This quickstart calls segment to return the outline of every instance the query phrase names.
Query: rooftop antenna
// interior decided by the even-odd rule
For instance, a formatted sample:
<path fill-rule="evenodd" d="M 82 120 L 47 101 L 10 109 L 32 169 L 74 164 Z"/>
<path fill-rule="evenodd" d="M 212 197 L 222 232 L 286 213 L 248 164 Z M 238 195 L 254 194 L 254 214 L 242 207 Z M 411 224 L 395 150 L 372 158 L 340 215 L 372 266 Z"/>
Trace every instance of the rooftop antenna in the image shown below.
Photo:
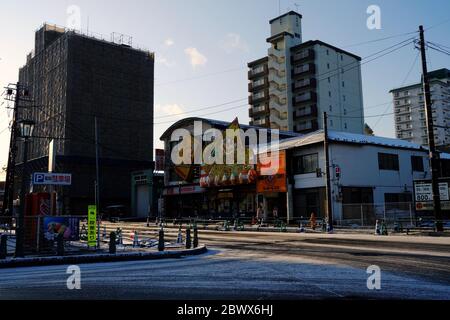
<path fill-rule="evenodd" d="M 281 15 L 281 0 L 278 0 L 279 11 L 279 15 Z"/>
<path fill-rule="evenodd" d="M 89 16 L 87 16 L 87 34 L 89 37 Z"/>
<path fill-rule="evenodd" d="M 297 3 L 294 3 L 294 5 L 296 8 L 296 12 L 299 13 L 299 6 L 301 6 Z"/>

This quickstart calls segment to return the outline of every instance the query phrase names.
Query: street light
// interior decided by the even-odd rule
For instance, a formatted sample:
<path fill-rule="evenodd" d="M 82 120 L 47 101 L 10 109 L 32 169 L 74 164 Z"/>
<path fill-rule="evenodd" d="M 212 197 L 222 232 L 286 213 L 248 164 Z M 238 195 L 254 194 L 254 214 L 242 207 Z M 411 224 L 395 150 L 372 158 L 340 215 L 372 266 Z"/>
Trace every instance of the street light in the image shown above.
<path fill-rule="evenodd" d="M 31 120 L 22 120 L 18 122 L 20 130 L 20 137 L 24 139 L 23 156 L 23 165 L 22 174 L 20 204 L 20 208 L 18 217 L 18 221 L 16 229 L 16 246 L 15 257 L 24 257 L 24 234 L 25 236 L 24 228 L 25 206 L 25 198 L 26 194 L 25 190 L 27 185 L 28 172 L 27 174 L 28 148 L 28 141 L 32 136 L 34 128 L 35 122 Z"/>

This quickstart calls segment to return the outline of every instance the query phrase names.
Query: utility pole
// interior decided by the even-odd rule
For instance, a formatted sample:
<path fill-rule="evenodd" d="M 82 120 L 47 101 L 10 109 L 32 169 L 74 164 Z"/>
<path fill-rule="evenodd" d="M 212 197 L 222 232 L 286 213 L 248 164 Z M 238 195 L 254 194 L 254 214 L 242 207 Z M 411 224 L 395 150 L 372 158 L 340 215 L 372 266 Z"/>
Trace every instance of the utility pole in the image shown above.
<path fill-rule="evenodd" d="M 427 67 L 426 52 L 426 47 L 424 35 L 424 29 L 422 25 L 419 27 L 420 37 L 420 48 L 422 61 L 423 85 L 425 100 L 426 121 L 428 132 L 429 155 L 430 161 L 430 168 L 432 181 L 433 201 L 436 224 L 435 225 L 437 232 L 442 232 L 443 230 L 442 216 L 439 187 L 439 155 L 436 151 L 434 136 L 434 127 L 432 109 L 432 105 L 429 80 Z"/>
<path fill-rule="evenodd" d="M 95 192 L 95 202 L 97 209 L 97 247 L 100 248 L 100 224 L 101 220 L 100 199 L 100 191 L 99 170 L 99 142 L 98 127 L 97 118 L 96 115 L 94 119 L 95 123 L 95 142 L 96 164 L 96 171 Z"/>
<path fill-rule="evenodd" d="M 333 216 L 332 201 L 331 196 L 332 198 L 331 183 L 331 178 L 330 169 L 331 171 L 329 152 L 328 126 L 328 117 L 326 112 L 324 112 L 323 117 L 324 139 L 324 148 L 326 168 L 326 187 L 327 209 L 327 216 L 328 228 L 329 226 L 328 232 L 333 232 Z"/>
<path fill-rule="evenodd" d="M 7 169 L 6 173 L 5 188 L 3 204 L 2 210 L 2 214 L 5 215 L 7 211 L 10 216 L 13 214 L 13 206 L 14 184 L 15 172 L 17 149 L 17 122 L 19 105 L 20 97 L 20 84 L 19 81 L 16 85 L 14 102 L 13 115 L 11 127 L 11 131 L 9 151 Z M 7 92 L 7 96 L 13 93 L 13 89 L 7 88 L 7 90 L 12 90 Z"/>

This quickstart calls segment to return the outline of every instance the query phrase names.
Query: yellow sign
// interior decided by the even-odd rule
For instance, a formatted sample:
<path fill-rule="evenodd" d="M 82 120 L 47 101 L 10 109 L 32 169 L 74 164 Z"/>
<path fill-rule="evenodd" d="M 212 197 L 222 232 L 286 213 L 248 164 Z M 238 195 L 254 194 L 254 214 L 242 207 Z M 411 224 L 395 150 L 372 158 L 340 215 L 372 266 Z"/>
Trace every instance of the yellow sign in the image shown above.
<path fill-rule="evenodd" d="M 88 207 L 88 246 L 91 247 L 95 247 L 97 244 L 97 233 L 96 229 L 97 219 L 97 209 L 95 205 L 92 205 Z"/>

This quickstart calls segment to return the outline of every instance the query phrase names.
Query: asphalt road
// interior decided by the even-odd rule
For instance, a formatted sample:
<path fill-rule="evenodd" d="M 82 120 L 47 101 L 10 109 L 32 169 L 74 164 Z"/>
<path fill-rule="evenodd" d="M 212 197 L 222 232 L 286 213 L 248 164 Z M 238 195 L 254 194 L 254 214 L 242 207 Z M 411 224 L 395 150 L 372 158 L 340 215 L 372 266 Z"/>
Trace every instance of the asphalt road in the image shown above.
<path fill-rule="evenodd" d="M 81 265 L 81 290 L 68 290 L 66 283 L 68 277 L 67 266 L 37 267 L 0 270 L 0 299 L 228 299 L 232 300 L 249 299 L 441 299 L 450 300 L 450 238 L 385 237 L 361 236 L 242 233 L 225 233 L 200 231 L 200 241 L 208 245 L 209 253 L 203 256 L 166 260 Z M 381 290 L 371 290 L 367 289 L 367 267 L 377 265 L 381 270 Z"/>

